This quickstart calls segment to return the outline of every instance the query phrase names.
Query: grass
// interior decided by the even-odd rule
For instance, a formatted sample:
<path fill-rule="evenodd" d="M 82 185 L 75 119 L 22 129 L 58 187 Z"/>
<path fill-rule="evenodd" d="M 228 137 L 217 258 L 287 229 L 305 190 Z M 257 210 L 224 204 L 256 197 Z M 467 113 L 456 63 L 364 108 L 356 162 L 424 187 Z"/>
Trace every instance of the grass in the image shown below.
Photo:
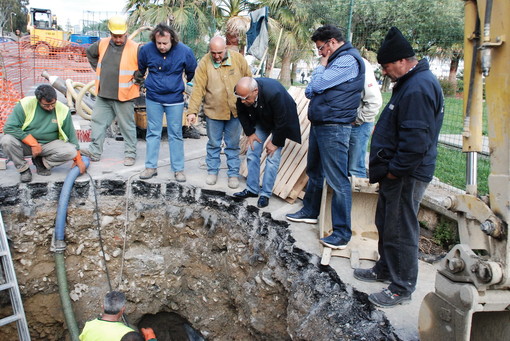
<path fill-rule="evenodd" d="M 438 147 L 438 155 L 436 165 L 435 175 L 440 181 L 460 189 L 465 189 L 466 185 L 466 155 L 459 149 L 445 146 L 440 144 Z M 445 100 L 445 112 L 441 134 L 461 134 L 463 127 L 463 100 L 458 98 L 448 97 Z M 486 157 L 479 154 L 478 161 L 478 195 L 484 195 L 488 194 L 488 177 L 490 173 L 490 160 Z M 487 136 L 487 120 L 486 109 L 484 105 L 483 125 L 482 130 L 483 135 Z M 391 93 L 387 92 L 383 94 L 383 108 L 391 97 Z"/>

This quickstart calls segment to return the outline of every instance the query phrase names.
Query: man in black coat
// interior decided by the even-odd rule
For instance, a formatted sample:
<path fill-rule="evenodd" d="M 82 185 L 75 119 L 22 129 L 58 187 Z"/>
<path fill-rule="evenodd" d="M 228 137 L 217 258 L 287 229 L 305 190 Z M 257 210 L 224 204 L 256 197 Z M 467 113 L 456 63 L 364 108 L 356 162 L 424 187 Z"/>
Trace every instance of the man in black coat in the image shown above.
<path fill-rule="evenodd" d="M 261 208 L 267 206 L 269 201 L 277 174 L 280 162 L 281 152 L 287 138 L 301 144 L 301 136 L 299 120 L 295 101 L 278 81 L 268 78 L 262 78 L 242 77 L 235 87 L 235 94 L 237 98 L 237 107 L 238 117 L 248 140 L 249 147 L 247 153 L 248 176 L 246 183 L 246 189 L 241 192 L 233 193 L 237 197 L 244 198 L 260 196 L 257 205 Z M 267 142 L 266 149 L 267 156 L 265 170 L 262 181 L 262 188 L 260 184 L 260 161 L 263 145 L 271 133 L 272 139 Z"/>
<path fill-rule="evenodd" d="M 430 70 L 426 59 L 418 61 L 410 44 L 396 27 L 391 27 L 378 52 L 377 58 L 382 67 L 382 73 L 395 82 L 391 98 L 382 112 L 373 133 L 370 150 L 369 173 L 370 183 L 379 183 L 379 195 L 376 212 L 375 221 L 379 234 L 378 250 L 380 257 L 372 269 L 355 269 L 354 277 L 360 280 L 371 282 L 378 281 L 390 283 L 386 290 L 369 295 L 369 299 L 373 304 L 384 307 L 390 307 L 410 301 L 416 286 L 418 271 L 418 246 L 420 231 L 417 215 L 422 198 L 428 184 L 432 179 L 436 163 L 438 136 L 442 125 L 444 100 L 440 84 Z"/>

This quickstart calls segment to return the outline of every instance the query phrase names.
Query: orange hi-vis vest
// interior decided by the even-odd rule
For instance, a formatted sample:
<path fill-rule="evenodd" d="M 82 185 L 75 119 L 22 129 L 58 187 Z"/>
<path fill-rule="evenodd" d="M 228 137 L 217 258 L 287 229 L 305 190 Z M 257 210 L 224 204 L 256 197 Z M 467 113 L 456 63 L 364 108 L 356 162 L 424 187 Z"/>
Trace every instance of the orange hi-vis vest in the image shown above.
<path fill-rule="evenodd" d="M 137 57 L 139 44 L 129 39 L 128 38 L 122 53 L 119 70 L 119 82 L 118 97 L 119 101 L 127 101 L 139 97 L 140 93 L 139 85 L 134 83 L 134 73 L 138 68 L 138 64 Z M 99 93 L 99 89 L 102 61 L 110 42 L 111 38 L 102 38 L 99 43 L 99 58 L 96 70 L 96 79 L 95 84 L 97 93 Z"/>

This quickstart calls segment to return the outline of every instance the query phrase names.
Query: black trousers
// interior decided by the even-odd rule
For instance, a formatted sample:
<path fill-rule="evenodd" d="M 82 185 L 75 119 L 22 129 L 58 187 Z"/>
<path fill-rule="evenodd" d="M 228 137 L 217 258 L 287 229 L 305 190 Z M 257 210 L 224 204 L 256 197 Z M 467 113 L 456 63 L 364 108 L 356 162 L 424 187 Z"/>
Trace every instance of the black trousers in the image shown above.
<path fill-rule="evenodd" d="M 409 295 L 415 290 L 418 272 L 418 248 L 420 232 L 419 223 L 417 217 L 419 207 L 428 183 L 409 177 L 405 177 L 392 180 L 385 178 L 379 182 L 379 195 L 375 220 L 379 235 L 378 249 L 380 257 L 375 266 L 374 272 L 391 278 L 390 291 L 405 296 Z"/>

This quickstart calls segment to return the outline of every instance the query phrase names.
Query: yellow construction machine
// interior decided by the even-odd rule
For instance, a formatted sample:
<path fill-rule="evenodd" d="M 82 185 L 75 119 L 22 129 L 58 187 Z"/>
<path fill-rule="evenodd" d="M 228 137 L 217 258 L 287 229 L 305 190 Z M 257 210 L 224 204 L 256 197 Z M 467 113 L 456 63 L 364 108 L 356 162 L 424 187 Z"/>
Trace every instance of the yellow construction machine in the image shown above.
<path fill-rule="evenodd" d="M 426 296 L 420 308 L 419 329 L 421 340 L 510 340 L 510 246 L 508 240 L 508 224 L 510 220 L 510 89 L 510 24 L 510 0 L 465 0 L 465 61 L 464 82 L 465 86 L 464 109 L 463 150 L 467 155 L 466 193 L 448 198 L 445 203 L 446 207 L 458 214 L 460 244 L 456 245 L 443 260 L 436 276 L 435 291 Z M 481 199 L 477 194 L 477 154 L 482 151 L 482 108 L 484 83 L 487 114 L 491 171 L 489 177 L 489 196 Z"/>
<path fill-rule="evenodd" d="M 34 48 L 37 55 L 42 56 L 48 56 L 53 51 L 60 50 L 69 47 L 69 33 L 59 29 L 56 16 L 52 15 L 51 10 L 47 9 L 31 8 L 28 17 L 27 29 L 30 35 L 30 46 Z"/>

